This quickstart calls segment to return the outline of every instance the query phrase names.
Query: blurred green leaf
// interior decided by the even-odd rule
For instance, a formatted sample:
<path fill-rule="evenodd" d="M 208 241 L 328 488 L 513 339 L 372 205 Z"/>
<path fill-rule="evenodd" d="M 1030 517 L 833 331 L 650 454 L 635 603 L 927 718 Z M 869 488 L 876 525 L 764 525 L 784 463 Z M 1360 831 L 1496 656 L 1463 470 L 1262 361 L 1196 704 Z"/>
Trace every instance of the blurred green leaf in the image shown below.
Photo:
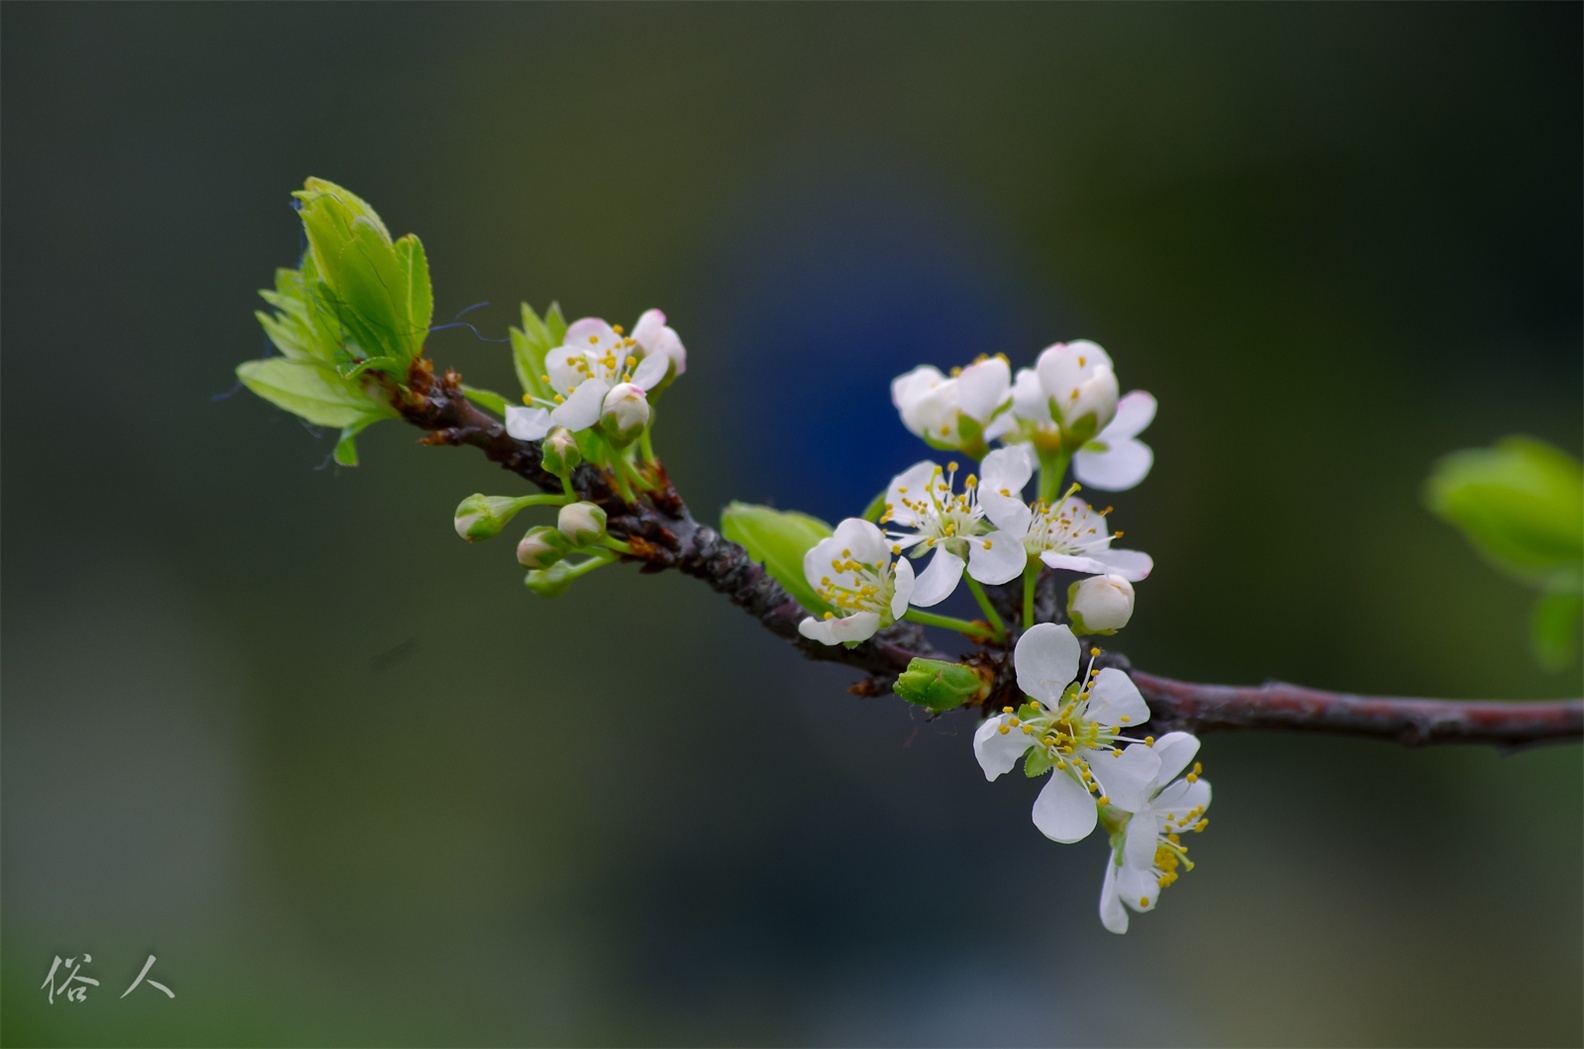
<path fill-rule="evenodd" d="M 360 464 L 355 442 L 356 435 L 381 417 L 369 417 L 359 422 L 343 427 L 334 449 L 333 455 L 336 462 L 341 466 L 354 467 Z"/>
<path fill-rule="evenodd" d="M 355 380 L 344 380 L 331 368 L 311 362 L 279 357 L 246 362 L 237 368 L 237 376 L 253 393 L 315 425 L 340 427 L 363 426 L 395 414 L 392 409 L 375 401 Z"/>
<path fill-rule="evenodd" d="M 1556 590 L 1542 595 L 1533 612 L 1531 638 L 1533 650 L 1537 661 L 1548 670 L 1556 671 L 1564 668 L 1572 662 L 1580 644 L 1581 622 L 1584 618 L 1584 597 L 1578 593 Z"/>
<path fill-rule="evenodd" d="M 1426 501 L 1433 512 L 1459 529 L 1480 552 L 1498 568 L 1531 585 L 1575 581 L 1584 562 L 1584 470 L 1578 462 L 1556 448 L 1531 438 L 1511 437 L 1498 442 L 1493 448 L 1461 451 L 1445 457 L 1436 466 L 1426 486 Z"/>
<path fill-rule="evenodd" d="M 743 545 L 754 560 L 763 564 L 767 572 L 807 609 L 818 615 L 829 609 L 809 583 L 803 569 L 804 554 L 821 540 L 833 534 L 832 527 L 819 519 L 801 513 L 780 511 L 764 506 L 733 502 L 723 511 L 721 532 L 726 538 Z"/>
<path fill-rule="evenodd" d="M 507 403 L 503 396 L 495 392 L 463 384 L 462 389 L 467 398 L 487 409 L 504 416 Z"/>
<path fill-rule="evenodd" d="M 522 327 L 509 329 L 514 369 L 524 394 L 538 398 L 550 398 L 555 392 L 540 378 L 544 371 L 544 359 L 549 350 L 560 344 L 558 339 L 553 341 L 549 330 L 530 305 L 524 302 L 521 306 Z"/>

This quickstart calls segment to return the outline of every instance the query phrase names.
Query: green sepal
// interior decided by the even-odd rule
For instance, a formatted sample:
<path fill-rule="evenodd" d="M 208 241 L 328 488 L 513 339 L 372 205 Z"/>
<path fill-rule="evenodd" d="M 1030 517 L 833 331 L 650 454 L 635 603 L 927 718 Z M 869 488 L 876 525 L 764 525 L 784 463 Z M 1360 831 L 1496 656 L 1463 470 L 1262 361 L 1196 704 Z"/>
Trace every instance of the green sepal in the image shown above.
<path fill-rule="evenodd" d="M 1054 765 L 1054 760 L 1045 746 L 1031 746 L 1024 760 L 1024 773 L 1026 777 L 1031 778 L 1042 776 L 1051 771 Z"/>
<path fill-rule="evenodd" d="M 235 370 L 239 378 L 249 390 L 266 400 L 316 425 L 340 427 L 363 426 L 382 418 L 393 417 L 395 413 L 390 407 L 373 399 L 356 380 L 344 380 L 330 367 L 307 361 L 278 357 L 245 362 Z"/>
<path fill-rule="evenodd" d="M 990 682 L 974 668 L 960 663 L 914 657 L 893 684 L 893 692 L 900 698 L 938 713 L 957 708 L 970 699 L 982 699 L 990 693 Z"/>
<path fill-rule="evenodd" d="M 1554 590 L 1543 595 L 1535 606 L 1531 621 L 1531 643 L 1536 660 L 1547 670 L 1560 671 L 1571 663 L 1579 648 L 1581 621 L 1584 617 L 1584 598 L 1580 594 L 1563 590 Z"/>
<path fill-rule="evenodd" d="M 833 534 L 833 528 L 823 521 L 802 513 L 780 511 L 764 506 L 733 502 L 722 513 L 721 533 L 724 537 L 745 547 L 752 559 L 763 564 L 767 572 L 806 609 L 817 615 L 830 609 L 808 582 L 803 569 L 803 556 L 819 542 Z"/>

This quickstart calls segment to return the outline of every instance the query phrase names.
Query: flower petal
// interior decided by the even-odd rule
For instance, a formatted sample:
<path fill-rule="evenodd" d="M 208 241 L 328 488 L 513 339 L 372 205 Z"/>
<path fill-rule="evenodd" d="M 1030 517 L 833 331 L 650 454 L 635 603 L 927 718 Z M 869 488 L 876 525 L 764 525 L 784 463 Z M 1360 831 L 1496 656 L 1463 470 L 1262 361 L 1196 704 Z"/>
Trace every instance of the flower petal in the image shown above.
<path fill-rule="evenodd" d="M 925 497 L 926 488 L 940 470 L 939 464 L 926 460 L 917 463 L 892 479 L 885 495 L 885 502 L 888 513 L 884 520 L 902 527 L 916 527 L 920 522 L 920 515 L 913 509 L 904 504 L 904 500 L 916 504 Z"/>
<path fill-rule="evenodd" d="M 1118 934 L 1124 934 L 1128 931 L 1129 920 L 1127 911 L 1122 905 L 1117 884 L 1117 875 L 1120 867 L 1114 854 L 1108 854 L 1106 868 L 1100 901 L 1100 915 L 1103 925 L 1108 931 Z"/>
<path fill-rule="evenodd" d="M 1009 497 L 986 491 L 980 491 L 980 505 L 984 508 L 986 516 L 998 529 L 1012 535 L 1020 544 L 1029 531 L 1033 518 L 1032 509 L 1019 497 Z"/>
<path fill-rule="evenodd" d="M 1143 913 L 1153 909 L 1159 897 L 1159 884 L 1152 867 L 1148 869 L 1141 869 L 1130 864 L 1125 864 L 1118 874 L 1118 890 L 1123 902 L 1128 908 Z"/>
<path fill-rule="evenodd" d="M 1107 565 L 1093 557 L 1061 554 L 1051 551 L 1046 551 L 1039 556 L 1044 564 L 1053 569 L 1074 571 L 1087 574 L 1106 574 L 1110 571 Z"/>
<path fill-rule="evenodd" d="M 1122 854 L 1123 865 L 1148 871 L 1153 868 L 1158 839 L 1161 829 L 1161 816 L 1151 809 L 1147 808 L 1132 817 L 1129 821 L 1125 833 Z"/>
<path fill-rule="evenodd" d="M 1033 743 L 1032 737 L 1009 725 L 1012 715 L 1002 714 L 997 717 L 984 721 L 976 731 L 973 742 L 974 752 L 988 781 L 993 780 L 1013 769 L 1018 761 Z"/>
<path fill-rule="evenodd" d="M 634 371 L 631 379 L 632 383 L 647 391 L 652 389 L 665 379 L 671 365 L 671 359 L 665 353 L 651 353 L 644 356 Z"/>
<path fill-rule="evenodd" d="M 1178 731 L 1164 734 L 1155 741 L 1154 749 L 1160 758 L 1160 766 L 1157 776 L 1157 786 L 1169 783 L 1187 767 L 1199 750 L 1200 741 L 1190 733 Z"/>
<path fill-rule="evenodd" d="M 1099 783 L 1111 805 L 1129 813 L 1136 813 L 1147 804 L 1154 790 L 1160 759 L 1153 748 L 1136 743 L 1120 751 L 1107 752 L 1095 750 L 1086 752 L 1091 772 Z"/>
<path fill-rule="evenodd" d="M 1054 422 L 1050 410 L 1049 399 L 1034 369 L 1024 368 L 1018 370 L 1013 389 L 1013 400 L 1012 415 L 1040 424 L 1050 424 Z"/>
<path fill-rule="evenodd" d="M 963 413 L 982 423 L 986 422 L 997 407 L 1007 400 L 1010 394 L 1011 375 L 1010 366 L 1004 358 L 994 357 L 968 366 L 955 378 L 958 406 Z"/>
<path fill-rule="evenodd" d="M 1106 726 L 1137 727 L 1149 718 L 1150 712 L 1137 687 L 1123 670 L 1107 668 L 1100 671 L 1091 687 L 1089 703 L 1084 715 L 1086 719 Z"/>
<path fill-rule="evenodd" d="M 507 406 L 505 412 L 507 433 L 512 437 L 519 440 L 535 441 L 544 438 L 551 427 L 549 410 L 541 408 Z"/>
<path fill-rule="evenodd" d="M 1018 685 L 1025 694 L 1048 704 L 1057 704 L 1067 686 L 1077 674 L 1080 660 L 1079 643 L 1067 626 L 1047 623 L 1032 626 L 1019 639 L 1014 650 L 1014 661 Z"/>
<path fill-rule="evenodd" d="M 554 392 L 562 394 L 569 393 L 588 377 L 581 367 L 587 364 L 587 355 L 581 350 L 566 344 L 549 350 L 545 357 L 545 373 Z"/>
<path fill-rule="evenodd" d="M 923 436 L 927 423 L 920 411 L 920 403 L 931 390 L 945 382 L 945 376 L 937 369 L 929 365 L 922 365 L 892 380 L 891 389 L 893 403 L 898 409 L 905 426 L 916 435 Z"/>
<path fill-rule="evenodd" d="M 1021 502 L 1021 493 L 1031 479 L 1036 462 L 1036 457 L 1031 444 L 1016 444 L 992 451 L 985 457 L 981 465 L 979 485 L 981 496 L 987 492 L 1018 497 Z"/>
<path fill-rule="evenodd" d="M 1036 827 L 1047 837 L 1062 843 L 1072 843 L 1087 837 L 1097 824 L 1098 812 L 1094 797 L 1071 776 L 1062 770 L 1053 770 L 1045 786 L 1037 797 L 1032 810 L 1032 819 Z"/>
<path fill-rule="evenodd" d="M 1147 554 L 1140 551 L 1106 548 L 1093 551 L 1093 559 L 1104 565 L 1104 571 L 1108 574 L 1115 574 L 1134 583 L 1148 577 L 1153 568 L 1153 559 Z"/>
<path fill-rule="evenodd" d="M 995 585 L 1006 583 L 1020 575 L 1027 563 L 1027 554 L 1020 537 L 1005 531 L 998 530 L 982 537 L 973 537 L 967 540 L 969 545 L 969 574 L 980 583 Z"/>
<path fill-rule="evenodd" d="M 1158 403 L 1152 395 L 1143 391 L 1133 391 L 1118 400 L 1115 416 L 1098 438 L 1107 442 L 1120 442 L 1136 436 L 1148 426 L 1155 416 Z"/>
<path fill-rule="evenodd" d="M 916 607 L 925 608 L 938 604 L 953 593 L 961 579 L 965 564 L 960 557 L 943 548 L 938 548 L 931 559 L 929 564 L 918 576 L 908 603 Z"/>
<path fill-rule="evenodd" d="M 866 640 L 878 630 L 880 617 L 876 612 L 860 612 L 850 616 L 827 619 L 808 617 L 799 622 L 799 632 L 803 636 L 827 645 L 833 645 Z"/>
<path fill-rule="evenodd" d="M 586 352 L 591 349 L 603 349 L 614 343 L 617 338 L 613 329 L 603 319 L 590 317 L 578 319 L 569 325 L 563 338 L 563 345 L 573 347 Z"/>
<path fill-rule="evenodd" d="M 868 564 L 880 564 L 890 560 L 890 548 L 878 526 L 861 518 L 845 518 L 835 529 L 832 537 L 837 543 L 840 549 L 850 551 L 853 560 Z"/>
<path fill-rule="evenodd" d="M 585 379 L 564 402 L 551 411 L 551 420 L 556 425 L 564 426 L 574 432 L 589 428 L 598 422 L 604 400 L 610 388 L 604 381 L 597 379 Z"/>
<path fill-rule="evenodd" d="M 890 608 L 893 620 L 899 620 L 905 615 L 916 588 L 916 582 L 913 567 L 907 558 L 899 558 L 894 567 L 894 589 Z"/>
<path fill-rule="evenodd" d="M 1180 830 L 1187 825 L 1189 814 L 1198 809 L 1201 813 L 1209 808 L 1212 795 L 1209 781 L 1201 778 L 1192 783 L 1182 780 L 1176 780 L 1163 789 L 1152 804 L 1152 808 L 1165 820 L 1170 820 L 1174 823 L 1173 830 Z"/>
<path fill-rule="evenodd" d="M 1074 475 L 1082 482 L 1095 488 L 1107 491 L 1124 491 L 1136 486 L 1148 473 L 1153 461 L 1153 451 L 1142 442 L 1130 438 L 1097 449 L 1098 439 L 1087 444 L 1073 458 Z"/>

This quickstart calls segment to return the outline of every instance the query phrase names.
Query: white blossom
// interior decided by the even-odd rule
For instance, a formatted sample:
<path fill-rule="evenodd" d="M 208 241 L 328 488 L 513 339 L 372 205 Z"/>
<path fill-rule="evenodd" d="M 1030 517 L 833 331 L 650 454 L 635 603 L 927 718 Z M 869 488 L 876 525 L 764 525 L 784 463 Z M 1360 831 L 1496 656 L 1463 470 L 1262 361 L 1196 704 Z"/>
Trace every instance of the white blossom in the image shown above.
<path fill-rule="evenodd" d="M 915 584 L 912 566 L 904 556 L 892 562 L 892 549 L 877 525 L 859 518 L 843 519 L 832 535 L 818 543 L 805 554 L 804 569 L 807 580 L 831 609 L 821 618 L 809 617 L 799 622 L 799 633 L 827 645 L 860 642 L 904 616 Z"/>
<path fill-rule="evenodd" d="M 1133 582 L 1146 578 L 1153 569 L 1153 559 L 1144 552 L 1111 547 L 1111 543 L 1123 533 L 1110 531 L 1107 519 L 1109 509 L 1097 511 L 1083 499 L 1070 494 L 1053 505 L 1037 503 L 1030 507 L 1019 498 L 994 507 L 1003 528 L 1019 536 L 1029 555 L 1040 559 L 1051 568 L 1093 575 L 1114 574 Z M 986 493 L 980 500 L 994 504 L 996 500 Z"/>
<path fill-rule="evenodd" d="M 635 389 L 640 398 L 663 383 L 669 375 L 682 375 L 686 366 L 686 352 L 676 332 L 665 324 L 664 314 L 657 310 L 645 311 L 630 335 L 598 318 L 583 318 L 569 325 L 562 345 L 551 350 L 545 357 L 545 373 L 541 378 L 553 391 L 551 398 L 532 401 L 525 407 L 507 407 L 507 433 L 520 440 L 540 440 L 554 425 L 576 432 L 592 427 L 608 412 L 618 410 L 619 404 L 608 402 L 608 396 L 618 389 L 617 401 L 632 401 Z M 630 407 L 626 410 L 629 418 L 637 413 Z"/>
<path fill-rule="evenodd" d="M 1118 669 L 1093 670 L 1078 682 L 1080 646 L 1068 626 L 1038 623 L 1020 637 L 1013 655 L 1018 684 L 1030 702 L 1020 709 L 1004 708 L 1002 714 L 983 723 L 974 736 L 975 754 L 990 781 L 1011 770 L 1030 749 L 1051 771 L 1033 807 L 1032 820 L 1044 835 L 1064 844 L 1081 840 L 1092 832 L 1098 820 L 1097 804 L 1114 804 L 1130 811 L 1145 804 L 1161 761 L 1152 748 L 1121 734 L 1126 728 L 1138 726 L 1150 716 L 1147 706 L 1129 677 Z"/>
<path fill-rule="evenodd" d="M 1161 890 L 1173 884 L 1181 873 L 1194 867 L 1181 840 L 1182 833 L 1203 831 L 1209 822 L 1204 815 L 1211 801 L 1211 784 L 1201 778 L 1202 767 L 1196 762 L 1182 779 L 1173 779 L 1193 761 L 1200 744 L 1196 737 L 1186 732 L 1172 732 L 1154 741 L 1152 749 L 1159 757 L 1159 767 L 1146 792 L 1146 800 L 1137 806 L 1113 805 L 1125 817 L 1125 824 L 1112 834 L 1112 849 L 1107 862 L 1100 903 L 1100 916 L 1105 927 L 1116 934 L 1128 931 L 1128 908 L 1141 913 L 1155 908 Z"/>
<path fill-rule="evenodd" d="M 1003 413 L 1010 404 L 1011 388 L 1010 366 L 1004 356 L 981 358 L 948 377 L 932 366 L 924 365 L 894 379 L 891 385 L 892 398 L 906 428 L 937 449 L 966 451 L 979 457 L 984 447 L 985 432 L 997 415 Z"/>
<path fill-rule="evenodd" d="M 1132 585 L 1122 575 L 1091 575 L 1070 587 L 1068 609 L 1074 628 L 1081 634 L 1113 633 L 1127 624 L 1133 612 L 1135 596 Z"/>
<path fill-rule="evenodd" d="M 1015 507 L 1023 505 L 1003 497 L 987 498 L 983 494 L 1023 490 L 1033 471 L 1033 456 L 1025 446 L 992 451 L 982 462 L 983 478 L 967 475 L 962 493 L 954 491 L 958 465 L 953 461 L 944 469 L 932 461 L 922 461 L 891 480 L 880 522 L 903 530 L 888 530 L 895 554 L 911 550 L 914 557 L 934 553 L 929 565 L 919 574 L 910 603 L 917 607 L 930 607 L 946 599 L 955 589 L 965 569 L 973 579 L 986 584 L 1003 584 L 1021 575 L 1028 559 L 1019 533 L 998 527 L 1004 521 L 1015 523 L 1021 520 Z"/>

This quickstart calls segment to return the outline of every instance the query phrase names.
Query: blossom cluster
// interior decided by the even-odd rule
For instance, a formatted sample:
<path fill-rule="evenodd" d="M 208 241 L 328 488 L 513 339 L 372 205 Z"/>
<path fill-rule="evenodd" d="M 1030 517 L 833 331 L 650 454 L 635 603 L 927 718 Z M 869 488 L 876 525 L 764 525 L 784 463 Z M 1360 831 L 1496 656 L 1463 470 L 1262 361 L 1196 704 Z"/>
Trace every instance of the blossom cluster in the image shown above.
<path fill-rule="evenodd" d="M 1149 554 L 1113 545 L 1123 534 L 1109 527 L 1110 508 L 1097 509 L 1079 494 L 1085 486 L 1105 491 L 1130 490 L 1148 475 L 1154 453 L 1137 437 L 1155 417 L 1156 401 L 1142 390 L 1121 396 L 1111 357 L 1092 341 L 1050 345 L 1015 376 L 1005 356 L 983 357 L 947 375 L 927 364 L 894 379 L 890 392 L 904 425 L 933 448 L 980 460 L 976 471 L 955 462 L 921 461 L 894 477 L 872 514 L 846 519 L 803 557 L 806 579 L 826 608 L 800 622 L 802 636 L 826 644 L 858 644 L 900 619 L 956 628 L 980 640 L 1004 643 L 1011 635 L 982 588 L 1023 580 L 1024 616 L 1012 655 L 1022 701 L 985 720 L 974 736 L 974 751 L 987 778 L 994 780 L 1022 762 L 1026 775 L 1048 777 L 1033 806 L 1033 823 L 1049 839 L 1072 844 L 1102 826 L 1111 840 L 1099 908 L 1106 929 L 1126 932 L 1129 913 L 1153 910 L 1161 891 L 1192 866 L 1182 835 L 1204 830 L 1211 789 L 1196 761 L 1199 740 L 1185 732 L 1143 735 L 1150 709 L 1125 671 L 1095 666 L 1100 650 L 1091 646 L 1085 671 L 1080 638 L 1112 634 L 1130 622 L 1137 584 L 1154 568 Z M 980 684 L 964 667 L 932 664 L 898 685 L 916 685 L 922 702 L 938 710 L 960 702 Z M 1068 589 L 1065 623 L 1034 623 L 1033 595 L 1046 568 L 1078 576 Z M 986 618 L 975 624 L 923 612 L 946 601 L 966 579 Z M 957 671 L 956 686 L 942 674 Z"/>

